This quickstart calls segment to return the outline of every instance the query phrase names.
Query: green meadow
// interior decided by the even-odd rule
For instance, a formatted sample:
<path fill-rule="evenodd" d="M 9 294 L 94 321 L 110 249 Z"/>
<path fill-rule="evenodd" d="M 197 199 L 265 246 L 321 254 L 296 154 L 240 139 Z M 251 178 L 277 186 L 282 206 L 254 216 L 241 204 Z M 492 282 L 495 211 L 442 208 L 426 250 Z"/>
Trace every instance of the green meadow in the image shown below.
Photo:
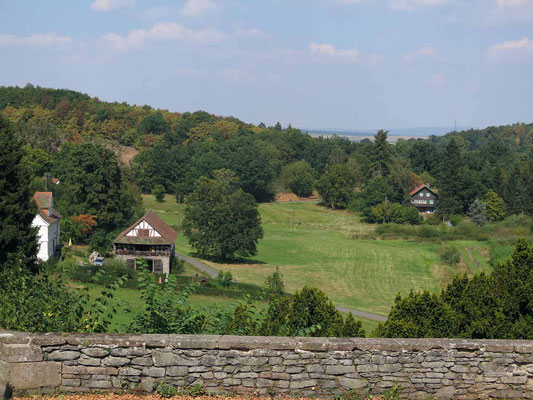
<path fill-rule="evenodd" d="M 277 267 L 282 271 L 287 291 L 293 292 L 306 285 L 317 287 L 325 291 L 335 305 L 347 307 L 382 315 L 387 315 L 397 293 L 407 294 L 410 290 L 426 289 L 435 292 L 445 286 L 456 273 L 489 271 L 489 242 L 461 240 L 446 243 L 460 250 L 461 263 L 451 268 L 440 261 L 441 242 L 432 241 L 355 239 L 369 234 L 375 229 L 374 225 L 362 223 L 356 213 L 343 210 L 331 210 L 311 202 L 295 203 L 267 203 L 259 205 L 264 231 L 264 238 L 259 243 L 257 256 L 238 263 L 228 264 L 208 263 L 219 270 L 231 272 L 237 281 L 263 285 L 267 276 L 273 273 Z M 145 208 L 154 210 L 169 224 L 178 226 L 178 206 L 174 197 L 167 195 L 163 203 L 156 203 L 152 196 L 143 196 Z M 177 250 L 185 254 L 194 255 L 184 236 L 179 234 L 176 244 Z"/>

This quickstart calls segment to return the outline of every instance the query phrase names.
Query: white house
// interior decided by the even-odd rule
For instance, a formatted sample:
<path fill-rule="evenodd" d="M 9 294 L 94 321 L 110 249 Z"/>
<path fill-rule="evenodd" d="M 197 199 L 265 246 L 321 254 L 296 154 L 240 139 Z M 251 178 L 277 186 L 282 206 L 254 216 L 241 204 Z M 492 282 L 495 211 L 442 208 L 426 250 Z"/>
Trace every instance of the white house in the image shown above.
<path fill-rule="evenodd" d="M 38 235 L 39 250 L 38 251 L 38 258 L 43 261 L 47 261 L 50 257 L 54 255 L 59 248 L 60 228 L 60 222 L 61 216 L 53 207 L 53 196 L 51 192 L 36 192 L 33 198 L 39 210 L 31 225 L 39 228 Z"/>

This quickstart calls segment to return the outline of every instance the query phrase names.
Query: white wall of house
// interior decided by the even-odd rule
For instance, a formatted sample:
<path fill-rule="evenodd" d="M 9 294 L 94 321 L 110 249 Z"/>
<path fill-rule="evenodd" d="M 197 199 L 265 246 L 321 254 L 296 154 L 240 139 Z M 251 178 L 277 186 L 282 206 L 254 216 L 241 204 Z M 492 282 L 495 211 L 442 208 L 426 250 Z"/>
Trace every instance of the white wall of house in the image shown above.
<path fill-rule="evenodd" d="M 39 247 L 38 252 L 38 259 L 43 261 L 47 261 L 55 252 L 55 247 L 59 244 L 60 226 L 59 221 L 49 224 L 39 215 L 36 215 L 31 225 L 39 228 L 37 235 Z"/>

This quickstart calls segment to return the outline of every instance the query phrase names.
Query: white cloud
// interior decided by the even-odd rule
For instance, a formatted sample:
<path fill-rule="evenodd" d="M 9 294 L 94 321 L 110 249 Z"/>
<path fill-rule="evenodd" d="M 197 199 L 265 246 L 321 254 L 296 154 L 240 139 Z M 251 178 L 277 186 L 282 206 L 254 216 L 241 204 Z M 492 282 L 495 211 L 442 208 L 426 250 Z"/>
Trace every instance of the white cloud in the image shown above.
<path fill-rule="evenodd" d="M 331 44 L 325 43 L 320 44 L 316 43 L 310 43 L 309 48 L 313 54 L 316 54 L 325 57 L 329 58 L 340 59 L 349 61 L 353 61 L 357 60 L 360 54 L 358 50 L 354 49 L 338 49 Z"/>
<path fill-rule="evenodd" d="M 440 73 L 435 73 L 428 78 L 427 80 L 427 84 L 433 87 L 438 88 L 444 86 L 447 82 L 446 78 L 444 74 L 439 72 Z"/>
<path fill-rule="evenodd" d="M 528 38 L 524 38 L 520 40 L 512 40 L 506 41 L 502 43 L 498 43 L 491 46 L 488 51 L 489 56 L 493 59 L 509 56 L 513 56 L 532 53 L 533 55 L 533 40 Z"/>
<path fill-rule="evenodd" d="M 448 0 L 390 0 L 390 8 L 397 10 L 413 10 L 419 8 L 424 8 L 443 5 L 448 3 Z"/>
<path fill-rule="evenodd" d="M 72 37 L 68 36 L 58 36 L 54 33 L 48 33 L 44 34 L 32 34 L 28 36 L 18 36 L 7 34 L 0 34 L 0 46 L 11 46 L 22 45 L 44 47 L 69 44 L 73 42 Z"/>
<path fill-rule="evenodd" d="M 181 15 L 187 17 L 199 17 L 207 14 L 213 11 L 218 7 L 210 0 L 187 0 L 187 1 L 181 11 Z"/>
<path fill-rule="evenodd" d="M 131 7 L 135 5 L 135 0 L 96 0 L 90 5 L 91 9 L 98 11 L 111 11 L 122 8 Z"/>
<path fill-rule="evenodd" d="M 404 60 L 409 62 L 418 57 L 429 57 L 434 56 L 438 53 L 437 52 L 435 48 L 431 46 L 425 46 L 416 50 L 416 51 L 405 54 L 403 57 Z"/>
<path fill-rule="evenodd" d="M 151 29 L 141 29 L 133 30 L 124 36 L 113 33 L 106 34 L 103 38 L 114 46 L 115 50 L 126 51 L 132 49 L 139 49 L 143 48 L 144 44 L 147 40 L 179 40 L 190 43 L 205 44 L 217 43 L 225 40 L 226 36 L 223 32 L 210 29 L 204 29 L 195 31 L 176 22 L 164 22 L 155 24 Z"/>

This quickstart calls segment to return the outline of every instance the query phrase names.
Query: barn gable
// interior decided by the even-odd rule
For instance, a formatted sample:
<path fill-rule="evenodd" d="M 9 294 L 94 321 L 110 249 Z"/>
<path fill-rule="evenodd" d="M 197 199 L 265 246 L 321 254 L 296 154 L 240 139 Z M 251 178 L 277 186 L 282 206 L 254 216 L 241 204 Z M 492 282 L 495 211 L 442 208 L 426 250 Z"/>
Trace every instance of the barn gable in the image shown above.
<path fill-rule="evenodd" d="M 177 237 L 178 233 L 167 224 L 153 211 L 150 211 L 125 230 L 115 239 L 114 243 L 133 244 L 173 244 Z"/>

